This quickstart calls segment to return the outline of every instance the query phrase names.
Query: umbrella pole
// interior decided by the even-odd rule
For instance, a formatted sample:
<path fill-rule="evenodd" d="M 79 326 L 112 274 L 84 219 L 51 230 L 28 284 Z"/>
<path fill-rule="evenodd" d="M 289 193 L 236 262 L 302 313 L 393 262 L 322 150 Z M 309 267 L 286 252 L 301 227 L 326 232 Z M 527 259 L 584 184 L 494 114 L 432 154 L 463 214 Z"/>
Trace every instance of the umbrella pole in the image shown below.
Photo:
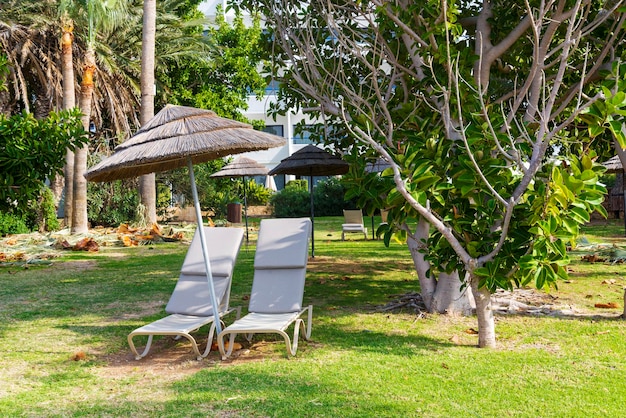
<path fill-rule="evenodd" d="M 314 176 L 310 175 L 310 201 L 311 223 L 311 227 L 312 225 L 311 234 L 311 244 L 312 248 L 311 255 L 313 259 L 315 257 L 314 240 L 314 209 L 313 188 L 313 177 Z"/>
<path fill-rule="evenodd" d="M 211 303 L 213 307 L 214 317 L 214 322 L 217 336 L 222 330 L 219 315 L 219 307 L 217 303 L 213 281 L 212 273 L 206 241 L 205 232 L 203 226 L 203 222 L 195 180 L 195 177 L 191 157 L 187 157 L 187 162 L 189 173 L 191 186 L 198 226 L 198 232 L 199 232 L 206 274 L 209 290 Z M 207 344 L 211 344 L 210 340 Z"/>
<path fill-rule="evenodd" d="M 245 220 L 246 236 L 246 243 L 248 246 L 249 242 L 248 224 L 247 203 L 247 191 L 246 180 L 246 176 L 243 176 L 244 200 L 244 216 Z"/>

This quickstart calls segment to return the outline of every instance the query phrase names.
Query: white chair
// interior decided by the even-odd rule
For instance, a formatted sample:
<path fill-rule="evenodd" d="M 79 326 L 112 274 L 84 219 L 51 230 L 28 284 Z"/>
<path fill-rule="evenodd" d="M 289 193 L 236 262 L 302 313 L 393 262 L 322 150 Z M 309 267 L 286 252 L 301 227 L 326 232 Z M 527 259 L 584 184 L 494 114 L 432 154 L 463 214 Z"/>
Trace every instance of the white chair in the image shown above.
<path fill-rule="evenodd" d="M 218 346 L 223 360 L 232 354 L 234 339 L 237 334 L 244 334 L 249 342 L 254 334 L 263 333 L 277 333 L 284 337 L 287 348 L 287 354 L 292 356 L 296 354 L 300 329 L 302 329 L 305 339 L 309 339 L 311 334 L 312 306 L 302 307 L 306 270 L 308 258 L 308 240 L 311 234 L 311 222 L 309 218 L 284 218 L 261 220 L 254 263 L 254 275 L 249 307 L 249 313 L 223 330 L 217 337 Z M 294 324 L 293 343 L 286 331 L 290 324 Z M 226 352 L 223 339 L 227 334 L 231 337 Z M 308 312 L 307 322 L 300 317 Z"/>
<path fill-rule="evenodd" d="M 137 361 L 148 354 L 155 335 L 166 335 L 185 338 L 191 342 L 193 350 L 199 360 L 207 356 L 210 350 L 215 327 L 214 320 L 214 311 L 211 303 L 200 239 L 200 235 L 196 232 L 190 246 L 183 264 L 179 278 L 165 310 L 170 315 L 134 330 L 128 336 L 128 343 Z M 220 317 L 236 311 L 238 319 L 240 315 L 240 308 L 234 309 L 229 308 L 230 291 L 234 266 L 244 235 L 244 230 L 240 228 L 215 228 L 205 227 L 205 233 L 216 297 Z M 205 350 L 201 354 L 196 340 L 190 333 L 207 324 L 211 324 Z M 133 337 L 142 335 L 149 337 L 143 352 L 139 354 L 133 342 Z"/>
<path fill-rule="evenodd" d="M 350 233 L 359 232 L 364 234 L 364 238 L 367 239 L 367 229 L 364 225 L 362 210 L 343 210 L 344 216 L 344 222 L 342 225 L 342 241 L 345 240 L 345 234 L 346 232 Z"/>

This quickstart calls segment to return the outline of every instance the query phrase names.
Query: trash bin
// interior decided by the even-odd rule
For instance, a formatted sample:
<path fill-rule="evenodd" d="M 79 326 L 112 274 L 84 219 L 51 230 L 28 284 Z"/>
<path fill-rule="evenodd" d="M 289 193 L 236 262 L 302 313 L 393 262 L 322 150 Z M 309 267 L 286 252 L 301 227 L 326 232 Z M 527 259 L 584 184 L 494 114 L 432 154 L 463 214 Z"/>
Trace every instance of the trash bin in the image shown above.
<path fill-rule="evenodd" d="M 242 221 L 242 213 L 241 204 L 239 203 L 228 203 L 227 206 L 227 220 L 232 223 L 241 223 Z"/>

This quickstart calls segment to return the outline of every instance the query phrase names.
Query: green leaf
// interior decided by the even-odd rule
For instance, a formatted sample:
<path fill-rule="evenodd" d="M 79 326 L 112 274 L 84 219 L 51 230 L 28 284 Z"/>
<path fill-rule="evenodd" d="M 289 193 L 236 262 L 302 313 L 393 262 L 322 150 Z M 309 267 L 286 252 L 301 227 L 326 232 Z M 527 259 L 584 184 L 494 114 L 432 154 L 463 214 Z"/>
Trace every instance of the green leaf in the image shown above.
<path fill-rule="evenodd" d="M 584 224 L 590 221 L 590 216 L 587 210 L 580 208 L 576 207 L 572 207 L 569 212 L 570 212 L 571 218 L 580 224 Z"/>

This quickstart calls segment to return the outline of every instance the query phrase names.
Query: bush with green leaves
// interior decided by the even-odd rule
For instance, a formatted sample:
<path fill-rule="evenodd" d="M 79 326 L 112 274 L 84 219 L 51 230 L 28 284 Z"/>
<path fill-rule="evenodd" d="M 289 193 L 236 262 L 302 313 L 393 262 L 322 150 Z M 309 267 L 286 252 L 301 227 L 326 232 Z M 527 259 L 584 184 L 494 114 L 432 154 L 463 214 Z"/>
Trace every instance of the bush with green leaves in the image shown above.
<path fill-rule="evenodd" d="M 55 205 L 54 196 L 50 188 L 46 186 L 43 186 L 40 192 L 39 198 L 35 201 L 31 211 L 27 214 L 27 226 L 33 230 L 38 230 L 41 232 L 57 231 L 60 227 L 60 223 L 57 217 L 57 213 Z"/>
<path fill-rule="evenodd" d="M 270 199 L 271 206 L 272 204 L 274 216 L 279 218 L 296 217 L 304 217 L 310 215 L 310 195 L 308 191 L 297 187 L 287 187 L 282 190 L 274 194 Z"/>
<path fill-rule="evenodd" d="M 305 179 L 298 179 L 296 180 L 292 180 L 286 183 L 285 188 L 294 188 L 303 190 L 308 191 L 309 187 L 308 186 L 308 181 Z"/>
<path fill-rule="evenodd" d="M 133 223 L 137 218 L 137 208 L 140 202 L 137 190 L 136 180 L 118 180 L 113 182 L 97 183 L 88 183 L 88 217 L 92 225 L 111 226 L 117 226 L 122 223 Z"/>
<path fill-rule="evenodd" d="M 268 204 L 273 192 L 261 184 L 257 183 L 254 179 L 249 179 L 251 180 L 246 181 L 246 187 L 247 201 L 248 205 L 258 205 L 263 206 Z M 238 183 L 238 189 L 243 189 L 242 183 Z M 243 195 L 243 190 L 240 190 L 240 195 Z"/>
<path fill-rule="evenodd" d="M 19 217 L 30 211 L 30 206 L 38 197 L 45 180 L 61 172 L 65 162 L 66 151 L 87 141 L 87 137 L 80 121 L 80 111 L 76 109 L 71 111 L 51 112 L 46 119 L 37 119 L 30 113 L 26 112 L 10 117 L 0 114 L 0 211 L 16 213 Z"/>
<path fill-rule="evenodd" d="M 0 236 L 4 236 L 12 234 L 18 234 L 29 233 L 30 231 L 25 222 L 18 215 L 10 213 L 6 213 L 0 212 Z"/>
<path fill-rule="evenodd" d="M 346 200 L 346 187 L 342 181 L 335 177 L 331 177 L 326 180 L 318 182 L 315 187 L 313 193 L 315 216 L 343 216 L 343 209 L 353 209 L 357 208 L 355 199 Z"/>

